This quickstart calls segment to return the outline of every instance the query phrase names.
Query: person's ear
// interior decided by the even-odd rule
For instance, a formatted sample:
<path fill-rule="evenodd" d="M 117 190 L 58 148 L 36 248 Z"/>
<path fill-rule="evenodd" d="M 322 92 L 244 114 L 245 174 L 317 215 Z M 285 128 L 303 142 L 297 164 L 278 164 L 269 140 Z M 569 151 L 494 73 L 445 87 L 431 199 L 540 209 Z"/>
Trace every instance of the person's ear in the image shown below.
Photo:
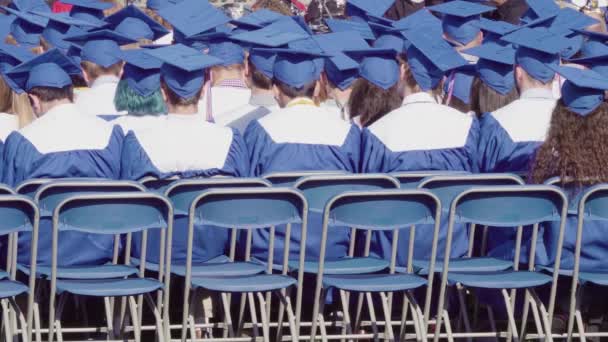
<path fill-rule="evenodd" d="M 39 97 L 35 95 L 31 94 L 27 94 L 28 98 L 33 111 L 36 116 L 40 115 L 42 110 L 41 106 L 41 102 Z"/>
<path fill-rule="evenodd" d="M 167 103 L 168 98 L 165 88 L 161 86 L 160 88 L 162 97 L 164 102 Z"/>
<path fill-rule="evenodd" d="M 91 79 L 88 74 L 87 72 L 83 67 L 82 71 L 82 75 L 84 80 L 86 84 L 90 86 L 90 83 Z"/>
<path fill-rule="evenodd" d="M 248 59 L 245 59 L 243 71 L 244 80 L 245 79 L 251 76 L 251 71 L 249 63 L 250 63 Z"/>

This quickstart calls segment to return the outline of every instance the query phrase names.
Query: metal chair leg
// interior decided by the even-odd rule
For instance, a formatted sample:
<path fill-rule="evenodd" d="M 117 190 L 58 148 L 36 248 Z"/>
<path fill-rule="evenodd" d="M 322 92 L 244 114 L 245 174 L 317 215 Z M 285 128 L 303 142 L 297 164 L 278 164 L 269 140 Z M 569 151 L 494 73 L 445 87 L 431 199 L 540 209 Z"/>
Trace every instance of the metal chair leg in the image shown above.
<path fill-rule="evenodd" d="M 247 293 L 247 295 L 249 303 L 249 307 L 253 326 L 254 332 L 254 336 L 257 338 L 259 335 L 259 329 L 258 325 L 259 325 L 257 318 L 257 314 L 254 296 L 253 293 Z"/>
<path fill-rule="evenodd" d="M 410 304 L 409 301 L 408 297 L 407 292 L 404 292 L 403 297 L 402 315 L 401 320 L 401 325 L 400 329 L 399 340 L 402 341 L 405 339 L 407 328 L 407 316 Z"/>
<path fill-rule="evenodd" d="M 464 323 L 465 329 L 467 333 L 471 333 L 471 326 L 467 311 L 465 296 L 465 291 L 464 287 L 460 284 L 456 284 L 456 286 L 460 307 L 460 312 Z M 468 342 L 472 342 L 472 340 L 469 336 L 467 339 Z"/>
<path fill-rule="evenodd" d="M 380 295 L 382 303 L 382 308 L 384 312 L 385 320 L 385 339 L 387 342 L 393 340 L 394 340 L 394 335 L 392 326 L 391 311 L 389 307 L 389 298 L 384 292 L 380 292 Z"/>
<path fill-rule="evenodd" d="M 135 342 L 140 342 L 141 340 L 141 330 L 140 321 L 138 315 L 139 309 L 138 311 L 137 303 L 134 296 L 129 296 L 128 298 L 131 317 L 132 317 L 132 323 L 134 327 L 134 336 Z"/>
<path fill-rule="evenodd" d="M 0 299 L 0 304 L 2 308 L 2 326 L 6 342 L 7 341 L 12 341 L 12 336 L 11 327 L 12 325 L 10 321 L 10 315 L 6 299 L 2 299 L 1 301 Z"/>
<path fill-rule="evenodd" d="M 158 342 L 163 342 L 166 340 L 170 340 L 170 336 L 166 338 L 163 326 L 163 321 L 160 309 L 161 309 L 154 301 L 150 294 L 148 292 L 144 297 L 150 309 L 153 313 L 155 317 L 155 323 L 157 331 L 157 338 Z"/>
<path fill-rule="evenodd" d="M 512 333 L 515 340 L 515 341 L 519 341 L 518 333 L 517 328 L 515 321 L 514 315 L 514 311 L 511 305 L 512 303 L 511 299 L 509 295 L 505 289 L 502 289 L 502 293 L 506 308 L 508 316 L 509 323 L 510 329 L 509 329 Z M 507 339 L 510 340 L 510 338 Z"/>
<path fill-rule="evenodd" d="M 343 313 L 343 326 L 342 333 L 345 334 L 352 334 L 351 319 L 350 320 L 349 308 L 348 297 L 347 299 L 346 291 L 342 290 L 340 290 L 340 295 Z"/>
<path fill-rule="evenodd" d="M 288 296 L 289 293 L 278 292 L 279 299 L 287 312 L 288 319 L 291 332 L 291 338 L 292 342 L 297 342 L 299 339 L 299 331 L 295 321 L 295 316 L 291 304 L 290 299 Z M 276 340 L 280 341 L 279 339 Z"/>
<path fill-rule="evenodd" d="M 377 342 L 379 341 L 379 330 L 377 325 L 377 321 L 374 308 L 373 299 L 370 292 L 366 292 L 365 294 L 367 301 L 368 308 L 372 325 L 372 329 L 374 334 L 374 341 Z"/>
<path fill-rule="evenodd" d="M 258 298 L 261 316 L 262 324 L 263 338 L 264 342 L 269 342 L 270 329 L 269 326 L 269 316 L 265 309 L 267 309 L 265 300 L 264 295 L 260 292 L 256 292 Z"/>
<path fill-rule="evenodd" d="M 230 310 L 230 305 L 229 301 L 228 296 L 226 293 L 222 293 L 221 296 L 223 307 L 224 314 L 225 318 L 225 331 L 227 332 L 227 336 L 232 337 L 234 336 L 233 324 L 231 315 Z"/>

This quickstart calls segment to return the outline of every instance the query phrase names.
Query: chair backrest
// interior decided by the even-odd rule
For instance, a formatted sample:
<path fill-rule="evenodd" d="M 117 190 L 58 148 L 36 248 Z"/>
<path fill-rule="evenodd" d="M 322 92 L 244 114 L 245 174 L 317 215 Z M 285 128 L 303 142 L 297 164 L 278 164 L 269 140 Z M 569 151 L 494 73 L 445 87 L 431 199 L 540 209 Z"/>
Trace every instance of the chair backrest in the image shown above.
<path fill-rule="evenodd" d="M 71 230 L 95 234 L 123 234 L 146 230 L 152 228 L 167 228 L 169 214 L 172 214 L 172 207 L 170 203 L 164 196 L 148 192 L 116 192 L 114 193 L 90 193 L 72 194 L 62 199 L 53 210 L 53 220 L 59 230 Z"/>
<path fill-rule="evenodd" d="M 304 171 L 282 172 L 276 172 L 267 174 L 262 176 L 262 178 L 268 180 L 273 186 L 282 187 L 288 187 L 293 185 L 298 179 L 309 176 L 320 175 L 328 175 L 347 174 L 347 172 L 338 170 L 330 171 L 319 170 L 317 171 Z"/>
<path fill-rule="evenodd" d="M 38 219 L 38 209 L 35 203 L 30 198 L 19 195 L 0 195 L 0 235 L 6 235 L 15 232 L 32 231 Z"/>
<path fill-rule="evenodd" d="M 428 177 L 444 175 L 465 175 L 471 173 L 464 171 L 453 171 L 433 170 L 428 171 L 412 171 L 391 173 L 390 175 L 395 178 L 400 182 L 402 188 L 416 188 L 419 182 L 424 179 Z"/>
<path fill-rule="evenodd" d="M 27 196 L 34 199 L 36 193 L 41 186 L 52 181 L 52 179 L 31 179 L 21 183 L 15 187 L 16 193 Z"/>
<path fill-rule="evenodd" d="M 295 182 L 294 187 L 304 193 L 308 202 L 309 210 L 316 212 L 323 212 L 328 201 L 335 196 L 347 191 L 362 191 L 388 189 L 398 189 L 400 185 L 396 179 L 386 174 L 335 174 L 333 175 L 317 175 L 305 177 Z"/>
<path fill-rule="evenodd" d="M 608 184 L 599 184 L 601 185 L 596 185 L 589 188 L 582 194 L 579 204 L 578 215 L 580 220 L 607 221 L 608 219 Z"/>
<path fill-rule="evenodd" d="M 34 197 L 39 206 L 42 217 L 51 216 L 55 207 L 65 199 L 77 194 L 105 193 L 128 192 L 145 192 L 146 188 L 142 185 L 136 182 L 130 181 L 120 181 L 97 179 L 72 179 L 56 180 L 48 182 L 40 186 Z"/>
<path fill-rule="evenodd" d="M 9 186 L 4 184 L 0 184 L 0 195 L 8 195 L 15 194 L 15 193 Z"/>
<path fill-rule="evenodd" d="M 440 198 L 443 210 L 447 211 L 454 198 L 465 190 L 474 186 L 496 186 L 519 185 L 525 184 L 523 180 L 518 176 L 513 174 L 460 174 L 431 176 L 419 181 L 418 188 L 430 190 Z"/>
<path fill-rule="evenodd" d="M 259 188 L 270 187 L 271 185 L 268 181 L 257 178 L 209 178 L 207 179 L 189 179 L 174 181 L 165 191 L 165 196 L 171 200 L 174 208 L 175 214 L 187 215 L 193 200 L 204 191 L 215 188 Z"/>

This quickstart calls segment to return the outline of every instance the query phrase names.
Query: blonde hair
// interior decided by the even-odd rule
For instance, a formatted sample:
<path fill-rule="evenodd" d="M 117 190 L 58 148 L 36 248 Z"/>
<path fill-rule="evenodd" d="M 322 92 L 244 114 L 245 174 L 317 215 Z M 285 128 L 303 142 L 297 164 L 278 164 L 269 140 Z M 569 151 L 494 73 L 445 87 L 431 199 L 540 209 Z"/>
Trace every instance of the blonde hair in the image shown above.
<path fill-rule="evenodd" d="M 26 93 L 20 94 L 16 94 L 6 83 L 3 78 L 0 77 L 0 112 L 18 115 L 19 129 L 26 126 L 33 121 L 34 117 L 33 110 Z"/>
<path fill-rule="evenodd" d="M 86 73 L 90 79 L 89 81 L 91 82 L 95 80 L 99 77 L 103 75 L 113 75 L 118 77 L 122 71 L 123 63 L 122 61 L 109 66 L 110 67 L 103 67 L 92 62 L 88 61 L 81 61 L 81 67 Z"/>

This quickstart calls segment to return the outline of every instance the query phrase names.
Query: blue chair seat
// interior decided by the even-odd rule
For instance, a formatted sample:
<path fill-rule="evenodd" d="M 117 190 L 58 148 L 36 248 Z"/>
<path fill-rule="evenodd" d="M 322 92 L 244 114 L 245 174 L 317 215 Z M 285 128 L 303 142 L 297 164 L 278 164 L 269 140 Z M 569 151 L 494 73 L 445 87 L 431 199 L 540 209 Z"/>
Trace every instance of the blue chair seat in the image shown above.
<path fill-rule="evenodd" d="M 209 263 L 225 263 L 230 262 L 230 260 L 228 256 L 224 255 L 221 255 L 216 257 L 205 262 L 206 264 Z M 154 272 L 158 272 L 159 270 L 159 264 L 150 261 L 146 261 L 146 270 L 148 270 Z M 133 256 L 130 260 L 130 261 L 132 265 L 139 266 L 140 263 L 138 258 L 133 258 Z M 175 267 L 180 265 L 181 264 L 175 261 L 172 261 L 171 265 L 173 270 L 174 266 Z M 182 261 L 184 262 L 180 263 L 185 265 L 185 261 Z M 197 264 L 194 262 L 193 260 L 193 264 Z"/>
<path fill-rule="evenodd" d="M 57 280 L 57 289 L 59 293 L 64 292 L 80 295 L 100 297 L 108 297 L 129 296 L 143 294 L 155 291 L 163 288 L 163 284 L 154 279 L 138 278 L 129 278 L 127 279 L 99 279 L 61 280 Z"/>
<path fill-rule="evenodd" d="M 482 257 L 478 258 L 462 258 L 450 260 L 449 267 L 450 272 L 461 272 L 465 273 L 474 272 L 496 272 L 510 269 L 513 265 L 512 261 L 505 260 L 488 257 Z M 428 275 L 429 260 L 423 260 L 420 259 L 411 261 L 417 274 Z M 436 261 L 434 272 L 443 272 L 443 261 Z"/>
<path fill-rule="evenodd" d="M 297 283 L 296 279 L 288 276 L 272 274 L 257 274 L 259 275 L 254 275 L 230 277 L 198 277 L 192 278 L 192 283 L 193 287 L 198 287 L 213 291 L 224 292 L 242 293 L 245 292 L 261 292 L 278 290 L 287 288 L 296 284 Z"/>
<path fill-rule="evenodd" d="M 124 278 L 138 273 L 138 269 L 132 266 L 124 265 L 104 264 L 106 265 L 88 266 L 80 266 L 58 267 L 57 270 L 57 279 L 103 279 Z M 51 274 L 51 266 L 36 266 L 36 272 L 38 277 L 50 278 Z M 28 266 L 22 265 L 18 265 L 18 269 L 29 275 L 30 270 Z"/>
<path fill-rule="evenodd" d="M 448 276 L 448 281 L 453 284 L 456 283 L 460 283 L 466 286 L 470 287 L 494 289 L 508 289 L 531 288 L 547 284 L 552 282 L 552 277 L 546 274 L 538 272 L 522 271 L 516 271 L 511 270 L 507 271 L 490 273 L 454 273 L 450 272 Z"/>
<path fill-rule="evenodd" d="M 326 288 L 336 288 L 349 291 L 360 292 L 388 292 L 409 290 L 421 287 L 427 283 L 425 279 L 415 275 L 407 274 L 358 274 L 356 275 L 324 275 L 323 280 L 323 286 Z"/>
<path fill-rule="evenodd" d="M 0 283 L 0 298 L 7 298 L 19 295 L 28 292 L 28 287 L 20 282 L 9 280 L 2 280 Z"/>
<path fill-rule="evenodd" d="M 573 274 L 573 269 L 565 269 L 560 267 L 558 274 L 562 276 L 566 276 L 571 277 Z M 547 266 L 537 265 L 536 268 L 541 271 L 543 271 L 549 274 L 551 274 L 554 272 L 554 268 L 549 266 Z"/>
<path fill-rule="evenodd" d="M 326 260 L 324 266 L 324 274 L 329 275 L 337 275 L 356 274 L 373 273 L 383 271 L 389 267 L 389 262 L 383 259 L 371 257 L 362 257 L 360 258 L 345 258 L 334 260 Z M 318 261 L 306 261 L 304 264 L 304 270 L 306 273 L 317 274 L 319 265 Z M 289 262 L 290 268 L 297 270 L 299 267 L 297 260 Z"/>
<path fill-rule="evenodd" d="M 0 280 L 6 279 L 9 278 L 9 274 L 6 271 L 0 270 Z"/>
<path fill-rule="evenodd" d="M 590 271 L 592 272 L 586 271 L 580 271 L 579 274 L 579 281 L 583 283 L 589 282 L 598 285 L 604 286 L 608 286 L 608 271 L 604 270 L 598 271 L 600 270 L 596 271 Z"/>
<path fill-rule="evenodd" d="M 264 265 L 253 262 L 227 262 L 223 263 L 205 263 L 192 266 L 192 277 L 221 277 L 242 276 L 259 274 L 265 271 Z M 172 265 L 171 272 L 180 276 L 185 276 L 186 270 L 185 265 Z"/>

